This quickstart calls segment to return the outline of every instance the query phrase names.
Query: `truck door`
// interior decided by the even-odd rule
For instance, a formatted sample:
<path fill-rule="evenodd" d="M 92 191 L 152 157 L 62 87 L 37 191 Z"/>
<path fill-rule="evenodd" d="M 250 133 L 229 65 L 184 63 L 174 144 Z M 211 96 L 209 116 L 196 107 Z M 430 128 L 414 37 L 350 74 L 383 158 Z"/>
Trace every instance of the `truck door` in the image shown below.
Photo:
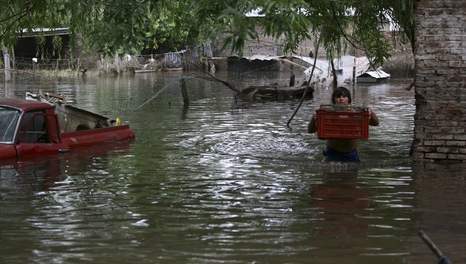
<path fill-rule="evenodd" d="M 48 127 L 50 121 L 48 121 L 46 113 L 43 111 L 31 111 L 23 114 L 16 139 L 16 146 L 18 157 L 22 158 L 47 154 L 58 153 L 59 145 L 53 142 L 52 142 Z"/>
<path fill-rule="evenodd" d="M 12 161 L 16 160 L 17 156 L 16 149 L 14 144 L 14 140 L 17 126 L 21 115 L 21 112 L 17 109 L 12 108 L 4 106 L 0 106 L 0 162 L 7 161 Z"/>

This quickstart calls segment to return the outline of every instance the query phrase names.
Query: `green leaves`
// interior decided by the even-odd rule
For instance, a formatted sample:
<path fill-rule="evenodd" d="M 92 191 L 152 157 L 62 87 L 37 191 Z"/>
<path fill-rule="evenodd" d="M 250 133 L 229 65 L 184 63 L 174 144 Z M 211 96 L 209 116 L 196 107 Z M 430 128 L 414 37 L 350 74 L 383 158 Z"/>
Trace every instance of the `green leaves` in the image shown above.
<path fill-rule="evenodd" d="M 284 43 L 284 52 L 292 52 L 304 40 L 320 35 L 322 46 L 333 56 L 340 54 L 348 43 L 367 52 L 368 56 L 377 64 L 382 63 L 389 55 L 390 48 L 380 30 L 382 24 L 390 20 L 398 24 L 409 41 L 414 44 L 414 0 L 222 0 L 80 0 L 0 0 L 0 5 L 7 8 L 0 9 L 0 39 L 5 44 L 13 43 L 19 30 L 46 27 L 69 27 L 75 36 L 79 36 L 88 47 L 106 54 L 125 53 L 137 53 L 146 48 L 156 49 L 162 46 L 178 49 L 219 38 L 225 39 L 225 47 L 229 47 L 236 51 L 241 51 L 248 39 L 257 39 L 261 34 L 278 39 Z M 252 11 L 259 16 L 246 16 Z"/>

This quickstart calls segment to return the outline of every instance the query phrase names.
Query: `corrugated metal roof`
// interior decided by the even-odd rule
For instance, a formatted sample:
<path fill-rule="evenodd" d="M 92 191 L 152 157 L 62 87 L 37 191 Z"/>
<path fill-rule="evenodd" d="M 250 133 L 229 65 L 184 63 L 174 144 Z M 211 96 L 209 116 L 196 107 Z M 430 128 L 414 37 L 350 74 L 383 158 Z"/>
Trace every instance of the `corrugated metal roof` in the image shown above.
<path fill-rule="evenodd" d="M 278 56 L 273 56 L 265 55 L 255 54 L 255 55 L 247 57 L 243 57 L 244 59 L 251 60 L 278 60 L 282 57 Z"/>
<path fill-rule="evenodd" d="M 374 71 L 368 71 L 356 77 L 362 77 L 369 76 L 376 79 L 385 79 L 390 77 L 390 74 L 387 73 L 381 70 L 378 70 Z"/>
<path fill-rule="evenodd" d="M 69 28 L 65 27 L 61 28 L 34 28 L 30 30 L 28 29 L 23 29 L 18 33 L 18 37 L 21 38 L 29 37 L 44 36 L 68 35 L 70 34 L 70 32 Z"/>

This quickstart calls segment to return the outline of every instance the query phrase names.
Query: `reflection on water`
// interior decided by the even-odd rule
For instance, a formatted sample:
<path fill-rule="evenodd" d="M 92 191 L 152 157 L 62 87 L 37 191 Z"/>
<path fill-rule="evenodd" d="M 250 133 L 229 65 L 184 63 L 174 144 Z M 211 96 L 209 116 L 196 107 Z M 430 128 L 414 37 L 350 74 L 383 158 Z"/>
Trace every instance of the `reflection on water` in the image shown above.
<path fill-rule="evenodd" d="M 64 94 L 79 106 L 105 114 L 117 116 L 129 121 L 136 133 L 136 140 L 128 145 L 92 148 L 53 157 L 2 165 L 0 171 L 0 263 L 11 263 L 310 263 L 435 263 L 435 257 L 416 234 L 422 228 L 455 263 L 466 262 L 466 256 L 462 247 L 465 243 L 465 170 L 454 167 L 436 167 L 431 164 L 413 166 L 408 155 L 413 131 L 414 100 L 412 92 L 404 90 L 403 81 L 354 88 L 354 102 L 370 106 L 379 116 L 382 125 L 370 129 L 370 140 L 360 142 L 361 165 L 322 163 L 323 142 L 306 133 L 306 126 L 312 111 L 329 100 L 330 91 L 326 89 L 317 90 L 313 101 L 305 104 L 291 124 L 292 131 L 285 127 L 298 101 L 244 103 L 236 101 L 231 91 L 216 83 L 210 83 L 176 73 L 156 74 L 129 77 L 76 80 L 41 80 L 37 78 L 19 78 L 0 89 L 4 95 L 22 97 L 26 90 L 36 92 L 40 90 Z M 191 105 L 184 109 L 180 85 L 185 76 Z M 262 84 L 267 80 L 287 83 L 287 78 L 263 73 L 257 81 Z M 253 82 L 255 77 L 232 74 L 224 78 L 244 78 L 235 83 Z"/>

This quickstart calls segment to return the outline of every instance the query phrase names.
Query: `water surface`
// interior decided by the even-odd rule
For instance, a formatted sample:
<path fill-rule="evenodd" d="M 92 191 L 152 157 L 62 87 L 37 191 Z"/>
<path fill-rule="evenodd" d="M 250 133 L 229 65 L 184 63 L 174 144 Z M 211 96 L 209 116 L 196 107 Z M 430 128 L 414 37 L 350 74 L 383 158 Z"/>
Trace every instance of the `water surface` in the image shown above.
<path fill-rule="evenodd" d="M 60 155 L 1 165 L 0 174 L 0 263 L 380 263 L 436 263 L 435 256 L 416 234 L 423 229 L 455 264 L 466 262 L 466 215 L 465 170 L 454 166 L 444 166 L 413 164 L 409 155 L 413 132 L 414 99 L 413 91 L 405 91 L 406 82 L 396 81 L 370 86 L 358 86 L 353 89 L 355 103 L 370 106 L 379 116 L 381 126 L 370 129 L 370 140 L 360 142 L 361 165 L 356 166 L 322 163 L 324 143 L 306 132 L 306 126 L 312 112 L 321 104 L 329 102 L 329 89 L 321 88 L 316 91 L 314 100 L 306 102 L 293 120 L 289 129 L 285 126 L 297 104 L 297 100 L 250 103 L 236 100 L 232 92 L 220 84 L 196 79 L 181 73 L 158 73 L 115 78 L 41 79 L 36 76 L 19 76 L 12 82 L 0 86 L 2 95 L 22 98 L 26 91 L 45 91 L 63 94 L 78 106 L 127 120 L 136 133 L 136 140 L 128 144 L 104 145 Z M 258 75 L 219 74 L 224 78 L 238 83 L 286 82 L 286 78 L 271 72 Z M 190 100 L 189 108 L 183 106 L 180 82 L 185 77 Z"/>

